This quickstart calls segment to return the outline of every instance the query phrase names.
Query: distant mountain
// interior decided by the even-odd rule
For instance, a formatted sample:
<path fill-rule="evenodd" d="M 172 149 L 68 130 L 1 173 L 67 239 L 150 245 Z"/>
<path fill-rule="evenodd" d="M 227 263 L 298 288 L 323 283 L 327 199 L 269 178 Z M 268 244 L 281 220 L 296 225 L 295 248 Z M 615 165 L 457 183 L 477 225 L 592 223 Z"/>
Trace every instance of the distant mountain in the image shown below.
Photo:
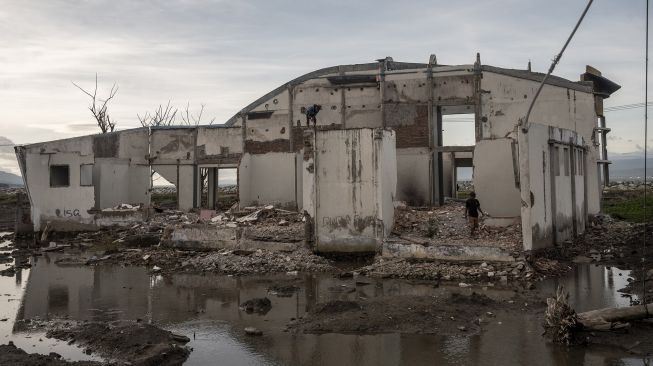
<path fill-rule="evenodd" d="M 23 179 L 19 176 L 8 172 L 0 171 L 0 185 L 18 186 L 22 186 L 23 184 Z"/>
<path fill-rule="evenodd" d="M 635 180 L 644 178 L 644 158 L 641 152 L 637 153 L 633 152 L 634 153 L 615 154 L 617 153 L 609 154 L 609 158 L 612 162 L 609 168 L 610 170 L 610 175 L 611 179 L 631 179 Z M 649 153 L 647 157 L 647 173 L 648 177 L 653 177 L 653 153 Z"/>

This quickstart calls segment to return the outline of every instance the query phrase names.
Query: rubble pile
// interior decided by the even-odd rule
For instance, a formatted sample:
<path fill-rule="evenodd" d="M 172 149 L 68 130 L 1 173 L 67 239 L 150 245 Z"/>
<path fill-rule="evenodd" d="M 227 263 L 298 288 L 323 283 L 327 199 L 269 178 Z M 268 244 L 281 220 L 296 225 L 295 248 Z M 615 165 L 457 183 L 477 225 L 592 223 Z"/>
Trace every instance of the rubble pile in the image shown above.
<path fill-rule="evenodd" d="M 373 264 L 360 268 L 357 272 L 361 275 L 365 275 L 373 277 L 455 281 L 463 280 L 473 282 L 492 282 L 524 281 L 528 282 L 544 278 L 522 257 L 513 262 L 498 262 L 468 263 L 433 261 L 422 261 L 402 259 L 391 259 L 377 258 Z"/>
<path fill-rule="evenodd" d="M 500 247 L 511 251 L 520 249 L 522 240 L 521 231 L 521 226 L 517 224 L 504 227 L 492 227 L 484 225 L 482 217 L 479 223 L 479 229 L 474 237 L 470 237 L 470 230 L 467 221 L 464 216 L 464 202 L 451 201 L 442 206 L 429 208 L 399 207 L 395 210 L 395 220 L 393 233 L 403 239 L 425 245 L 453 245 L 457 244 Z"/>
<path fill-rule="evenodd" d="M 250 207 L 246 207 L 241 210 L 237 210 L 235 206 L 221 214 L 212 217 L 206 222 L 211 225 L 224 226 L 233 228 L 240 227 L 247 227 L 246 236 L 250 239 L 263 241 L 294 242 L 299 242 L 304 240 L 304 227 L 305 219 L 302 214 L 293 211 L 289 211 L 276 208 L 272 205 L 260 207 L 254 206 Z"/>
<path fill-rule="evenodd" d="M 635 190 L 644 188 L 644 180 L 623 180 L 621 181 L 611 181 L 608 186 L 604 191 L 611 191 L 615 190 L 618 191 Z M 650 186 L 653 182 L 653 181 L 649 180 L 651 179 L 647 180 L 647 185 Z"/>
<path fill-rule="evenodd" d="M 253 251 L 236 251 L 226 250 L 193 257 L 181 264 L 181 270 L 195 272 L 199 271 L 214 272 L 237 275 L 262 273 L 285 272 L 291 275 L 295 275 L 299 272 L 331 272 L 336 270 L 329 260 L 314 254 L 308 249 L 300 249 L 288 253 L 273 251 L 259 250 Z"/>

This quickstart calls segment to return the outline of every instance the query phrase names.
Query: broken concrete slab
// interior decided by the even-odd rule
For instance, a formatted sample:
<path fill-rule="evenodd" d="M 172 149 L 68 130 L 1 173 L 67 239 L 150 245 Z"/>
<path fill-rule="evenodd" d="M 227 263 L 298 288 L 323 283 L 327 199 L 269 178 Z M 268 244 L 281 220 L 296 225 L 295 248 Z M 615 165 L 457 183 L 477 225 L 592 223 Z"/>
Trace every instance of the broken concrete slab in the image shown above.
<path fill-rule="evenodd" d="M 496 247 L 465 245 L 447 245 L 427 246 L 411 243 L 405 243 L 389 242 L 387 241 L 383 243 L 382 252 L 382 256 L 388 258 L 407 258 L 434 259 L 456 261 L 484 261 L 513 262 L 514 258 L 510 253 L 500 248 Z"/>

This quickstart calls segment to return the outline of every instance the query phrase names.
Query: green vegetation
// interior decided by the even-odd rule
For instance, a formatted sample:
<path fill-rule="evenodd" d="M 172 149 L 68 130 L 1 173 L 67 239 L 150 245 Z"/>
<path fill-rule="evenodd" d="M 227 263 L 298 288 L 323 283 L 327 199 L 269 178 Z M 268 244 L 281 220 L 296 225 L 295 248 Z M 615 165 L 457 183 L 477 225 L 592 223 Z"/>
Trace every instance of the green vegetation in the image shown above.
<path fill-rule="evenodd" d="M 0 205 L 16 205 L 17 201 L 17 195 L 3 192 L 0 192 Z"/>
<path fill-rule="evenodd" d="M 176 192 L 168 193 L 161 193 L 153 192 L 151 198 L 151 204 L 164 208 L 171 209 L 175 209 L 177 206 L 177 201 Z"/>
<path fill-rule="evenodd" d="M 151 199 L 152 204 L 162 208 L 171 209 L 176 209 L 177 205 L 177 198 L 175 192 L 169 193 L 161 193 L 153 192 Z M 238 201 L 238 197 L 237 194 L 229 193 L 230 194 L 221 193 L 218 197 L 218 203 L 219 209 L 225 210 L 231 207 L 234 203 Z"/>
<path fill-rule="evenodd" d="M 469 198 L 471 191 L 458 191 L 457 194 L 457 198 L 461 199 L 465 199 Z"/>
<path fill-rule="evenodd" d="M 610 215 L 615 218 L 631 222 L 641 223 L 645 221 L 644 212 L 644 189 L 622 190 L 611 189 L 603 192 L 603 212 Z M 647 195 L 646 199 L 647 207 L 646 218 L 649 222 L 653 221 L 653 191 L 647 190 Z"/>

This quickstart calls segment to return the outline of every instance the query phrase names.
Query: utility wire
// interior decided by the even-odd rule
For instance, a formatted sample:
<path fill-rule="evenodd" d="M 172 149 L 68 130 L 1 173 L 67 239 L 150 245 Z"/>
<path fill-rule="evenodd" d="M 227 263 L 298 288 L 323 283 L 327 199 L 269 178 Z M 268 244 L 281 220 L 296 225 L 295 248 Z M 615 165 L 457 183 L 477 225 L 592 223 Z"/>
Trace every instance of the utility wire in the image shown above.
<path fill-rule="evenodd" d="M 647 106 L 653 106 L 653 102 L 649 102 L 645 103 L 641 103 L 627 104 L 608 107 L 604 108 L 604 112 L 608 112 L 626 110 L 638 108 L 642 108 L 646 105 Z"/>
<path fill-rule="evenodd" d="M 648 223 L 647 210 L 647 153 L 648 119 L 648 108 L 644 108 L 644 186 L 644 205 L 643 209 L 644 213 L 644 230 L 643 245 L 642 268 L 642 279 L 643 289 L 642 302 L 646 305 L 646 262 L 647 232 Z M 644 104 L 648 105 L 648 68 L 649 64 L 648 60 L 649 52 L 649 0 L 646 0 L 646 6 L 645 47 L 645 93 Z"/>
<path fill-rule="evenodd" d="M 572 39 L 594 0 L 589 0 L 583 12 L 577 22 L 571 33 L 563 46 L 559 54 L 555 56 L 551 64 L 547 73 L 542 80 L 530 104 L 526 115 L 523 121 L 520 121 L 521 126 L 523 131 L 527 132 L 529 128 L 529 118 L 532 110 L 536 101 L 548 78 L 554 70 L 556 66 L 560 60 L 564 52 Z"/>

